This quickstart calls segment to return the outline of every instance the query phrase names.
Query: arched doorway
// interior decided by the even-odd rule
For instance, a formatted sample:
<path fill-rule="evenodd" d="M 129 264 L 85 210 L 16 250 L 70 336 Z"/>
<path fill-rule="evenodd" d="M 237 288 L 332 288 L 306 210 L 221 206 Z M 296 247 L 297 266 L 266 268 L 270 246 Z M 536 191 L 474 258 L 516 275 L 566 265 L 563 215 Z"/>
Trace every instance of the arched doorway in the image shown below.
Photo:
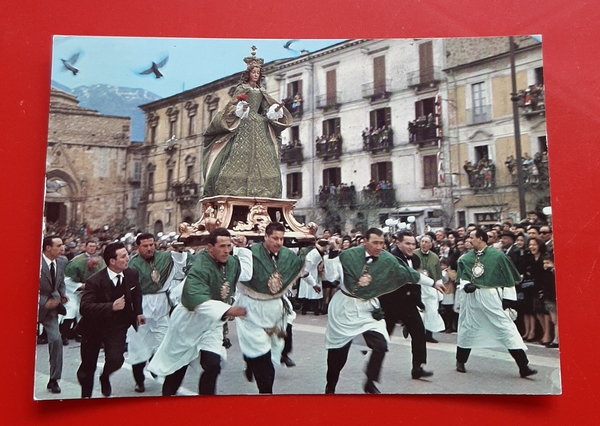
<path fill-rule="evenodd" d="M 157 220 L 154 225 L 154 231 L 155 237 L 158 233 L 162 233 L 163 231 L 163 225 L 162 221 L 158 220 Z"/>

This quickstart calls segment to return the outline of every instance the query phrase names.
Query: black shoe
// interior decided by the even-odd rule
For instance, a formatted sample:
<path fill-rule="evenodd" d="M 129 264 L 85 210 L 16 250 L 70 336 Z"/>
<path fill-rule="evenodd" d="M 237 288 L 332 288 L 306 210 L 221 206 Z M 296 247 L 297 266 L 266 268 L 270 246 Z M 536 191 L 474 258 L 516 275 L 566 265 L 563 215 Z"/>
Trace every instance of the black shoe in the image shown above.
<path fill-rule="evenodd" d="M 110 396 L 112 392 L 112 388 L 108 377 L 105 377 L 101 375 L 99 379 L 100 381 L 102 394 L 106 397 Z"/>
<path fill-rule="evenodd" d="M 523 378 L 533 375 L 537 374 L 538 372 L 538 371 L 527 366 L 525 368 L 521 369 L 520 370 L 520 376 Z"/>
<path fill-rule="evenodd" d="M 419 369 L 412 369 L 411 374 L 412 378 L 416 380 L 421 378 L 434 376 L 433 375 L 433 373 L 434 372 L 425 370 L 421 367 L 417 368 Z"/>
<path fill-rule="evenodd" d="M 134 390 L 135 392 L 139 393 L 143 393 L 145 392 L 145 388 L 144 384 L 136 384 Z"/>
<path fill-rule="evenodd" d="M 47 388 L 50 392 L 54 394 L 58 394 L 61 393 L 61 389 L 56 380 L 50 380 L 47 385 Z"/>
<path fill-rule="evenodd" d="M 69 339 L 66 337 L 62 337 L 62 342 L 63 346 L 67 346 L 69 343 Z"/>
<path fill-rule="evenodd" d="M 368 394 L 381 394 L 380 390 L 376 387 L 372 380 L 367 380 L 367 381 L 364 386 L 364 392 Z"/>
<path fill-rule="evenodd" d="M 296 363 L 290 358 L 286 355 L 287 356 L 282 356 L 280 361 L 283 365 L 284 363 L 286 367 L 292 367 L 296 366 Z"/>
<path fill-rule="evenodd" d="M 456 367 L 456 371 L 463 373 L 466 373 L 465 363 L 459 362 L 457 360 Z"/>
<path fill-rule="evenodd" d="M 314 314 L 316 316 L 320 316 L 321 313 L 319 309 L 315 309 Z"/>
<path fill-rule="evenodd" d="M 253 374 L 251 369 L 247 367 L 244 371 L 245 378 L 246 378 L 248 382 L 253 382 L 254 379 Z"/>
<path fill-rule="evenodd" d="M 406 326 L 403 326 L 402 332 L 403 336 L 405 339 L 408 338 L 409 332 Z"/>
<path fill-rule="evenodd" d="M 557 343 L 550 343 L 546 345 L 545 344 L 546 348 L 559 348 L 559 344 Z"/>
<path fill-rule="evenodd" d="M 326 386 L 325 390 L 325 394 L 335 394 L 335 388 L 332 388 L 328 386 Z"/>
<path fill-rule="evenodd" d="M 426 338 L 426 342 L 433 343 L 439 343 L 438 340 L 437 340 L 430 335 L 427 335 Z"/>
<path fill-rule="evenodd" d="M 46 337 L 38 336 L 37 339 L 37 345 L 47 344 L 48 342 L 47 338 Z"/>

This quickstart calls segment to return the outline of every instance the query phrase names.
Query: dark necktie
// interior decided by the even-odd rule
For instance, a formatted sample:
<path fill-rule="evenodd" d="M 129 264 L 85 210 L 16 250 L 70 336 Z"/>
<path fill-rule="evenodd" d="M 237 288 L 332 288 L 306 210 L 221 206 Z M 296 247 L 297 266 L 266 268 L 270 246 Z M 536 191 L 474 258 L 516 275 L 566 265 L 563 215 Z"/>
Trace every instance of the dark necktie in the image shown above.
<path fill-rule="evenodd" d="M 117 279 L 116 288 L 118 288 L 121 284 L 121 275 L 117 275 Z"/>
<path fill-rule="evenodd" d="M 368 256 L 366 257 L 367 261 L 366 263 L 369 264 L 377 260 L 378 257 L 374 256 Z"/>
<path fill-rule="evenodd" d="M 55 269 L 54 262 L 51 262 L 50 267 L 50 272 L 53 289 L 54 288 L 56 287 L 56 273 Z"/>

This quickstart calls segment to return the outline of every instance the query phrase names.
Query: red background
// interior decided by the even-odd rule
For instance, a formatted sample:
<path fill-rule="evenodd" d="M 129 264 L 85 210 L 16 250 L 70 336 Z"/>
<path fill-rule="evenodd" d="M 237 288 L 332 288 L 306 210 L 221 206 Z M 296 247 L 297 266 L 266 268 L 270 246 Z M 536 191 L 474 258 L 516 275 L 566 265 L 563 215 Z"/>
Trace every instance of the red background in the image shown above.
<path fill-rule="evenodd" d="M 395 0 L 306 0 L 276 9 L 274 0 L 220 1 L 206 4 L 193 0 L 171 0 L 167 2 L 108 0 L 74 1 L 4 0 L 0 6 L 1 106 L 0 179 L 2 191 L 1 220 L 3 236 L 0 246 L 2 265 L 3 344 L 0 356 L 0 396 L 3 424 L 88 425 L 123 421 L 195 423 L 294 424 L 442 424 L 466 424 L 477 421 L 487 424 L 596 424 L 598 365 L 597 293 L 590 288 L 597 282 L 597 231 L 600 208 L 595 173 L 600 160 L 597 148 L 598 101 L 594 94 L 599 89 L 597 26 L 600 21 L 600 3 L 553 0 L 508 1 L 454 0 L 429 0 L 402 2 Z M 53 34 L 183 37 L 342 38 L 489 36 L 520 34 L 542 34 L 553 206 L 560 324 L 563 395 L 550 397 L 500 396 L 300 396 L 189 398 L 150 398 L 33 402 L 33 385 L 37 284 L 47 132 L 51 47 Z"/>

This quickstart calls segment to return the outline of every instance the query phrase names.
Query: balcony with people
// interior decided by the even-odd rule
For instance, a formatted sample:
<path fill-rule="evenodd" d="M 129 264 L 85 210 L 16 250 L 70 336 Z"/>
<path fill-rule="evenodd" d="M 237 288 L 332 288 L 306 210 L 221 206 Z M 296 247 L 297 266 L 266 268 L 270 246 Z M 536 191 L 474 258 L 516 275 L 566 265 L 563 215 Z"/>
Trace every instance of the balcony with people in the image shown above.
<path fill-rule="evenodd" d="M 475 190 L 490 190 L 496 187 L 496 167 L 492 160 L 487 158 L 481 158 L 475 165 L 469 160 L 465 161 L 463 168 L 468 177 L 469 186 Z"/>
<path fill-rule="evenodd" d="M 420 116 L 414 120 L 408 122 L 409 143 L 417 144 L 420 146 L 433 145 L 437 144 L 438 140 L 440 139 L 441 125 L 439 122 L 439 115 L 430 112 L 427 116 L 423 115 Z"/>
<path fill-rule="evenodd" d="M 362 205 L 368 205 L 381 208 L 393 208 L 396 204 L 396 197 L 392 182 L 386 180 L 382 180 L 378 182 L 373 179 L 371 179 L 368 185 L 362 189 L 359 200 Z"/>
<path fill-rule="evenodd" d="M 367 151 L 372 153 L 385 152 L 389 152 L 393 145 L 393 131 L 390 125 L 386 125 L 378 128 L 371 127 L 367 127 L 362 131 L 363 151 Z"/>
<path fill-rule="evenodd" d="M 518 91 L 518 106 L 522 109 L 524 117 L 529 118 L 536 116 L 545 116 L 545 102 L 544 85 L 542 84 L 529 85 L 527 89 Z"/>
<path fill-rule="evenodd" d="M 315 142 L 316 144 L 316 156 L 325 160 L 326 161 L 338 159 L 342 154 L 342 136 L 338 133 L 333 133 L 329 135 L 323 135 L 317 138 Z"/>
<path fill-rule="evenodd" d="M 303 145 L 297 140 L 293 140 L 287 144 L 282 146 L 281 153 L 281 162 L 289 165 L 296 164 L 301 164 L 303 161 Z"/>
<path fill-rule="evenodd" d="M 293 96 L 291 96 L 283 100 L 284 105 L 294 118 L 301 119 L 303 112 L 303 99 L 301 93 L 297 93 Z"/>
<path fill-rule="evenodd" d="M 543 152 L 537 152 L 532 159 L 528 153 L 525 153 L 522 157 L 522 167 L 524 184 L 527 186 L 540 186 L 549 184 L 548 160 L 548 156 L 546 151 Z M 506 158 L 505 165 L 511 178 L 511 185 L 518 185 L 517 170 L 517 164 L 514 156 L 511 155 Z"/>
<path fill-rule="evenodd" d="M 333 205 L 336 205 L 340 207 L 347 207 L 354 208 L 358 202 L 357 192 L 353 184 L 349 185 L 345 183 L 341 183 L 337 185 L 333 183 L 319 187 L 317 197 L 317 204 L 320 208 L 327 209 Z"/>

